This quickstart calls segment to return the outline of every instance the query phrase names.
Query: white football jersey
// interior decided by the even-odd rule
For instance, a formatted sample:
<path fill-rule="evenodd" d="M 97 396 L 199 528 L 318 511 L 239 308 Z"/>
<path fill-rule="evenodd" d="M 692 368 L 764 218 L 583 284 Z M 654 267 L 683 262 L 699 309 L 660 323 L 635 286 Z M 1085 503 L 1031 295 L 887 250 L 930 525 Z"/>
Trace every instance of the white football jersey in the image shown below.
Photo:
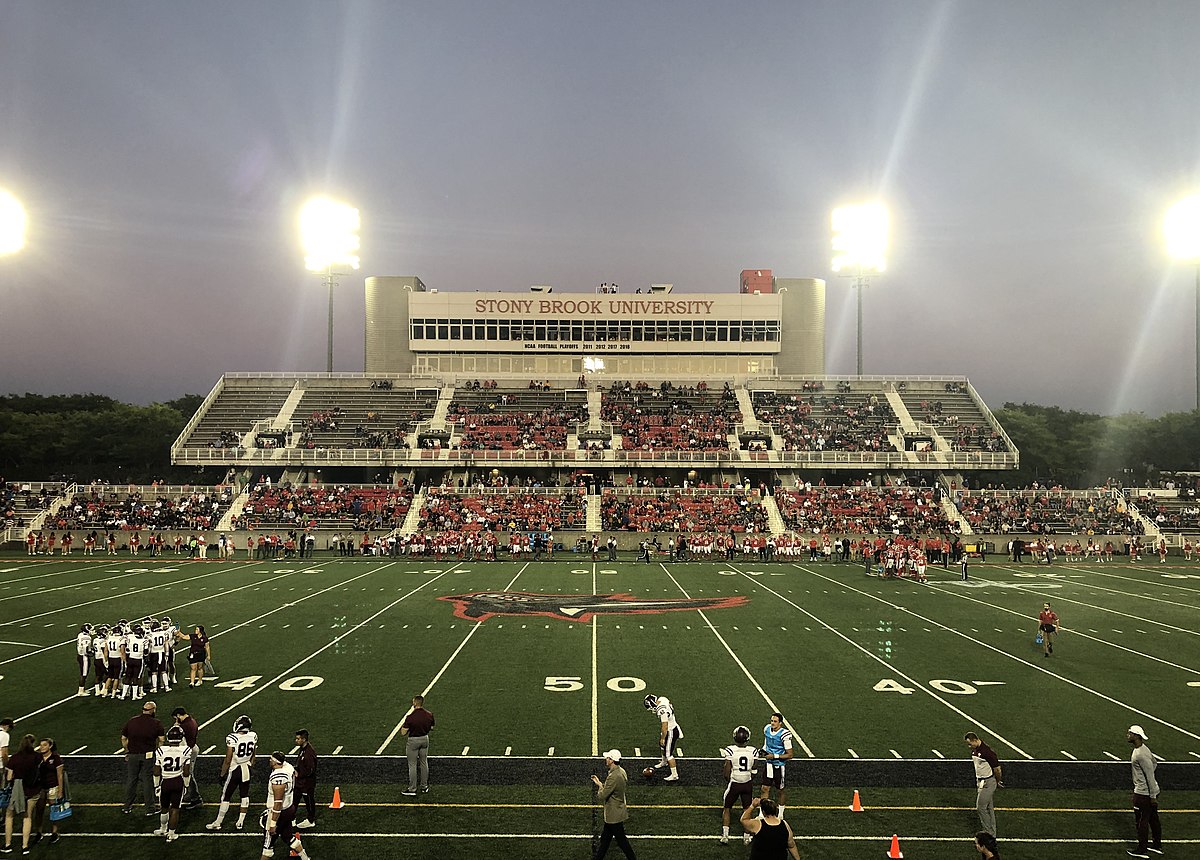
<path fill-rule="evenodd" d="M 281 767 L 272 770 L 268 783 L 267 802 L 267 810 L 273 809 L 275 800 L 273 791 L 273 787 L 277 785 L 284 785 L 285 789 L 281 809 L 288 810 L 294 803 L 293 793 L 295 784 L 295 767 L 289 763 L 284 763 Z"/>
<path fill-rule="evenodd" d="M 143 659 L 148 642 L 149 641 L 136 634 L 132 633 L 126 638 L 126 655 L 129 660 L 138 660 Z"/>
<path fill-rule="evenodd" d="M 125 643 L 125 637 L 118 632 L 114 632 L 109 634 L 107 642 L 107 647 L 109 658 L 117 658 L 121 656 L 121 650 Z"/>
<path fill-rule="evenodd" d="M 166 638 L 167 634 L 161 630 L 156 630 L 149 633 L 149 651 L 160 654 L 165 652 L 166 644 Z"/>
<path fill-rule="evenodd" d="M 757 762 L 758 750 L 751 746 L 739 746 L 734 743 L 722 749 L 722 757 L 732 763 L 731 781 L 737 783 L 743 783 L 752 781 Z"/>
<path fill-rule="evenodd" d="M 682 731 L 678 725 L 673 707 L 668 698 L 661 696 L 657 698 L 655 710 L 660 722 L 666 722 L 668 731 L 672 731 L 680 729 L 680 737 L 682 737 Z"/>
<path fill-rule="evenodd" d="M 257 733 L 251 731 L 227 734 L 226 743 L 227 747 L 233 750 L 231 768 L 249 764 L 255 755 L 258 739 Z"/>
<path fill-rule="evenodd" d="M 77 654 L 80 656 L 87 656 L 91 653 L 92 637 L 90 634 L 81 631 L 77 636 Z"/>
<path fill-rule="evenodd" d="M 155 751 L 155 763 L 160 769 L 162 779 L 181 777 L 183 773 L 183 767 L 187 761 L 188 749 L 187 745 L 164 745 Z"/>

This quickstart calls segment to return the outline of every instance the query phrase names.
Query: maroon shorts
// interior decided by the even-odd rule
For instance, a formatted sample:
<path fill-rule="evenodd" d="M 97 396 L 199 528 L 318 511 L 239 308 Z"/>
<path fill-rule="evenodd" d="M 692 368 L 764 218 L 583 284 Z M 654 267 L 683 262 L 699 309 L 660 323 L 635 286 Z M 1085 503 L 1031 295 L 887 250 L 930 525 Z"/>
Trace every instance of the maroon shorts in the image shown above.
<path fill-rule="evenodd" d="M 160 790 L 160 806 L 162 810 L 180 809 L 185 786 L 182 776 L 162 779 Z"/>
<path fill-rule="evenodd" d="M 734 782 L 729 782 L 725 791 L 723 801 L 723 808 L 727 810 L 732 808 L 735 802 L 740 798 L 742 810 L 748 808 L 752 803 L 753 785 L 752 780 L 740 783 Z"/>
<path fill-rule="evenodd" d="M 134 685 L 140 680 L 142 672 L 142 665 L 143 661 L 140 659 L 129 659 L 126 664 L 126 673 L 125 680 L 128 685 Z"/>

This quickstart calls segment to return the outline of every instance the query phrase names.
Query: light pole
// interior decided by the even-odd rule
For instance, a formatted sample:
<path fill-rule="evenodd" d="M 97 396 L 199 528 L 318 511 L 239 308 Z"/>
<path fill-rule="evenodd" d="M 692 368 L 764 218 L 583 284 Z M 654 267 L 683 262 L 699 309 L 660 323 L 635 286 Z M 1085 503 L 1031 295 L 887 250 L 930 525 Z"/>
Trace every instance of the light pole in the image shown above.
<path fill-rule="evenodd" d="M 26 238 L 27 216 L 23 206 L 16 196 L 4 189 L 0 189 L 0 256 L 17 253 L 24 247 Z"/>
<path fill-rule="evenodd" d="M 1195 344 L 1196 356 L 1196 395 L 1195 408 L 1200 411 L 1200 195 L 1192 195 L 1173 205 L 1168 211 L 1164 220 L 1163 229 L 1168 253 L 1173 259 L 1192 263 L 1195 268 L 1196 336 Z"/>
<path fill-rule="evenodd" d="M 358 233 L 361 223 L 358 209 L 323 196 L 310 199 L 302 208 L 300 214 L 300 232 L 305 255 L 305 266 L 310 271 L 324 273 L 328 294 L 328 319 L 327 372 L 333 372 L 333 304 L 334 287 L 340 272 L 337 267 L 344 266 L 358 270 L 360 263 L 360 239 Z"/>
<path fill-rule="evenodd" d="M 831 263 L 833 271 L 853 279 L 853 286 L 857 294 L 857 376 L 863 376 L 863 289 L 869 284 L 871 274 L 881 274 L 886 267 L 889 221 L 887 209 L 880 201 L 834 208 L 831 221 L 833 232 L 832 247 L 835 253 Z"/>

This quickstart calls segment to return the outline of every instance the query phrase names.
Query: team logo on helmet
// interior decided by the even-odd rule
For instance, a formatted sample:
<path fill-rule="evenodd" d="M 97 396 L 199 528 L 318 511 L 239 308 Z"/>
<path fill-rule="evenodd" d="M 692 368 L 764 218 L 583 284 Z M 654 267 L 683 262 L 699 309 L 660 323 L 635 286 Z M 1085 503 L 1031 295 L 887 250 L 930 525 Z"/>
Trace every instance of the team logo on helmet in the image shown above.
<path fill-rule="evenodd" d="M 628 594 L 571 595 L 541 593 L 488 591 L 438 597 L 455 604 L 455 616 L 467 620 L 484 621 L 494 616 L 524 616 L 537 615 L 568 621 L 588 622 L 596 615 L 620 615 L 653 614 L 678 611 L 723 609 L 744 605 L 749 599 L 742 596 L 718 598 L 647 599 Z"/>
<path fill-rule="evenodd" d="M 652 694 L 648 694 L 644 700 L 644 705 L 647 710 L 652 710 L 657 707 L 658 697 Z"/>
<path fill-rule="evenodd" d="M 750 732 L 749 728 L 741 724 L 740 726 L 736 727 L 733 733 L 733 739 L 738 745 L 743 746 L 747 743 L 750 737 Z"/>
<path fill-rule="evenodd" d="M 249 731 L 252 727 L 252 721 L 250 717 L 246 715 L 240 715 L 235 720 L 233 727 L 234 731 Z"/>
<path fill-rule="evenodd" d="M 181 727 L 177 726 L 172 726 L 166 733 L 165 738 L 168 744 L 175 745 L 183 743 L 184 739 L 184 733 Z"/>

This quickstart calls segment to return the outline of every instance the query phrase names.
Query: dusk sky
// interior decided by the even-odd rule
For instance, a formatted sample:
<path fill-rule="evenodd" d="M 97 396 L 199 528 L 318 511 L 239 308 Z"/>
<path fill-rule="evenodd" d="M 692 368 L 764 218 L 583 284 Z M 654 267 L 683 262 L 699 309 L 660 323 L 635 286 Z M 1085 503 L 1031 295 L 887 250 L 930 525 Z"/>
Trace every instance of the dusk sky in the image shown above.
<path fill-rule="evenodd" d="M 336 370 L 363 370 L 363 277 L 412 274 L 442 291 L 525 290 L 533 283 L 578 292 L 612 281 L 626 291 L 663 281 L 684 292 L 735 291 L 742 268 L 772 268 L 777 276 L 827 278 L 827 372 L 855 372 L 854 301 L 848 283 L 830 273 L 829 214 L 834 205 L 878 197 L 889 203 L 895 228 L 889 270 L 865 296 L 865 372 L 968 375 L 991 406 L 1026 401 L 1104 413 L 1190 411 L 1195 399 L 1195 268 L 1166 258 L 1159 230 L 1167 206 L 1200 186 L 1200 3 L 1094 0 L 743 2 L 224 2 L 5 0 L 0 5 L 0 185 L 23 199 L 31 219 L 27 249 L 0 261 L 0 394 L 94 392 L 142 403 L 207 392 L 224 371 L 324 371 L 326 297 L 322 280 L 304 270 L 295 227 L 298 207 L 312 193 L 327 192 L 362 209 L 362 269 L 341 281 L 335 314 Z"/>

